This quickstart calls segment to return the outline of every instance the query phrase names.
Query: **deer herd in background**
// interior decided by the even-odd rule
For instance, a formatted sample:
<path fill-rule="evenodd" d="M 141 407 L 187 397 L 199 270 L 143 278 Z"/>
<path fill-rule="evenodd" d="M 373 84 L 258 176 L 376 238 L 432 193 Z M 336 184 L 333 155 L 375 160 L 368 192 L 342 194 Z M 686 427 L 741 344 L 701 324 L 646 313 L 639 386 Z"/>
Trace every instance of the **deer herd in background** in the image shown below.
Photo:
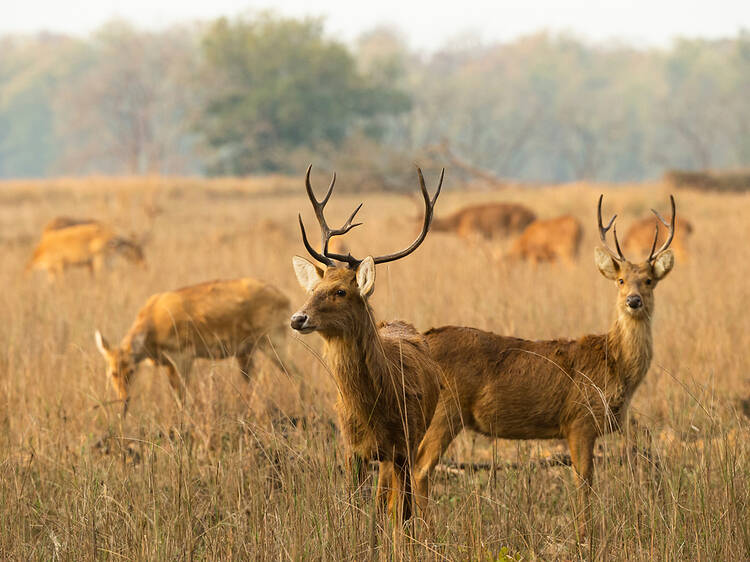
<path fill-rule="evenodd" d="M 287 353 L 288 325 L 300 334 L 319 333 L 324 343 L 326 360 L 337 385 L 339 426 L 349 452 L 347 462 L 361 484 L 367 461 L 379 462 L 377 504 L 386 506 L 398 522 L 409 518 L 417 505 L 423 513 L 428 504 L 429 476 L 451 442 L 465 427 L 488 436 L 509 439 L 566 439 L 574 468 L 581 481 L 579 529 L 587 514 L 593 473 L 593 449 L 597 437 L 623 427 L 630 399 L 648 371 L 652 356 L 651 322 L 654 306 L 654 288 L 673 268 L 676 215 L 674 197 L 670 197 L 672 216 L 668 223 L 660 215 L 634 224 L 620 246 L 613 217 L 605 227 L 602 220 L 602 196 L 598 203 L 598 229 L 603 248 L 595 248 L 595 264 L 603 276 L 614 282 L 616 290 L 615 319 L 608 333 L 571 340 L 529 341 L 467 327 L 445 326 L 421 333 L 405 321 L 377 323 L 369 299 L 375 288 L 376 265 L 404 258 L 421 246 L 429 230 L 455 233 L 464 238 L 515 237 L 506 256 L 538 262 L 575 259 L 582 236 L 582 224 L 570 215 L 541 220 L 525 206 L 509 203 L 491 203 L 466 207 L 445 218 L 432 218 L 443 180 L 442 172 L 433 197 L 428 192 L 421 170 L 416 169 L 424 207 L 420 233 L 410 246 L 394 254 L 358 259 L 334 241 L 362 223 L 353 223 L 361 203 L 339 229 L 329 228 L 323 211 L 333 192 L 335 175 L 320 202 L 312 190 L 309 167 L 304 183 L 321 231 L 320 251 L 311 244 L 300 215 L 301 240 L 314 262 L 295 255 L 292 266 L 308 298 L 293 315 L 289 299 L 273 286 L 249 278 L 210 282 L 154 295 L 144 305 L 118 347 L 113 348 L 97 330 L 96 345 L 106 360 L 108 376 L 127 412 L 130 384 L 140 362 L 147 360 L 165 368 L 176 395 L 183 402 L 191 366 L 196 358 L 237 358 L 243 377 L 250 380 L 254 355 L 259 350 L 281 368 L 301 380 L 302 374 Z M 143 266 L 143 240 L 122 237 L 99 221 L 58 218 L 47 225 L 26 270 L 45 269 L 52 280 L 70 266 L 86 266 L 93 273 L 115 254 Z M 645 243 L 651 249 L 643 262 L 630 262 L 623 254 L 641 252 Z M 613 228 L 615 251 L 607 245 L 606 234 Z M 693 229 L 681 219 L 682 238 Z M 684 243 L 675 246 L 684 256 Z"/>

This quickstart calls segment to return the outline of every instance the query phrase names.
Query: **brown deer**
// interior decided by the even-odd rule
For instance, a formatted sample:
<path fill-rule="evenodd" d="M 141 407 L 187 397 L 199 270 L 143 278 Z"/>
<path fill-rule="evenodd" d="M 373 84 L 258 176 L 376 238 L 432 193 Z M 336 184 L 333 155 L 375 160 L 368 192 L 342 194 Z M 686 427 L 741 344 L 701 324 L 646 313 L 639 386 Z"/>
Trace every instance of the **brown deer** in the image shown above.
<path fill-rule="evenodd" d="M 219 359 L 237 357 L 243 378 L 250 380 L 255 350 L 260 350 L 281 368 L 296 374 L 296 369 L 286 353 L 287 321 L 291 309 L 289 299 L 274 287 L 251 278 L 233 280 L 217 280 L 153 295 L 140 310 L 133 324 L 116 349 L 112 349 L 100 332 L 96 332 L 96 345 L 107 361 L 107 374 L 124 405 L 123 416 L 127 413 L 130 384 L 140 363 L 147 359 L 166 367 L 170 383 L 182 404 L 185 396 L 185 387 L 195 358 Z"/>
<path fill-rule="evenodd" d="M 141 243 L 118 235 L 109 227 L 99 222 L 95 221 L 50 229 L 48 224 L 25 269 L 27 276 L 34 270 L 41 269 L 46 270 L 51 281 L 63 274 L 69 266 L 86 266 L 92 275 L 101 269 L 105 261 L 113 255 L 119 255 L 133 263 L 145 267 L 145 261 Z"/>
<path fill-rule="evenodd" d="M 626 253 L 631 255 L 642 256 L 646 255 L 651 245 L 654 230 L 657 225 L 655 217 L 650 216 L 642 219 L 633 224 L 626 233 L 623 239 L 622 249 Z M 688 240 L 692 234 L 693 227 L 691 222 L 681 216 L 678 221 L 676 231 L 671 248 L 680 261 L 687 261 L 688 257 L 687 246 Z M 662 244 L 665 238 L 665 232 L 661 229 L 659 232 L 657 243 Z"/>
<path fill-rule="evenodd" d="M 377 498 L 384 501 L 388 476 L 392 482 L 387 504 L 397 520 L 408 519 L 412 512 L 412 499 L 424 510 L 428 496 L 426 482 L 412 491 L 411 469 L 418 445 L 433 414 L 439 393 L 440 369 L 431 357 L 423 336 L 410 324 L 398 322 L 376 324 L 368 300 L 374 290 L 376 265 L 401 259 L 416 250 L 426 237 L 432 218 L 434 206 L 441 189 L 444 170 L 433 199 L 429 197 L 421 171 L 417 169 L 425 210 L 421 233 L 409 247 L 393 254 L 361 259 L 329 251 L 329 242 L 332 237 L 342 235 L 362 223 L 351 224 L 361 204 L 340 229 L 331 230 L 322 212 L 331 195 L 335 181 L 335 173 L 324 198 L 319 202 L 312 191 L 309 167 L 306 178 L 306 188 L 322 232 L 321 252 L 316 251 L 308 241 L 300 215 L 299 220 L 304 244 L 309 254 L 325 267 L 320 267 L 303 258 L 295 256 L 292 262 L 299 282 L 309 295 L 307 301 L 291 318 L 291 327 L 303 334 L 318 331 L 325 343 L 325 355 L 339 389 L 338 411 L 341 430 L 356 461 L 376 459 L 380 464 Z M 346 265 L 337 268 L 336 261 Z"/>
<path fill-rule="evenodd" d="M 519 259 L 529 261 L 535 264 L 543 262 L 552 262 L 561 260 L 571 265 L 577 257 L 582 235 L 582 225 L 578 219 L 570 215 L 566 215 L 550 219 L 536 220 L 527 226 L 522 233 L 512 244 L 506 257 L 511 260 Z"/>
<path fill-rule="evenodd" d="M 51 231 L 58 230 L 74 226 L 85 224 L 102 224 L 93 219 L 82 219 L 65 216 L 60 216 L 52 219 L 46 224 L 43 230 L 44 233 Z"/>
<path fill-rule="evenodd" d="M 465 239 L 486 239 L 503 238 L 523 231 L 536 217 L 532 211 L 520 204 L 499 202 L 481 204 L 465 207 L 444 218 L 435 217 L 432 227 L 433 231 L 452 232 Z"/>
<path fill-rule="evenodd" d="M 617 216 L 605 228 L 601 222 L 601 196 L 598 208 L 599 233 L 606 250 L 595 248 L 595 263 L 604 277 L 614 281 L 618 291 L 613 325 L 607 334 L 585 336 L 576 340 L 532 341 L 498 335 L 472 328 L 448 326 L 426 331 L 425 336 L 433 356 L 442 367 L 446 381 L 435 414 L 418 451 L 415 473 L 416 485 L 422 486 L 448 445 L 464 427 L 488 436 L 509 439 L 567 439 L 573 465 L 584 483 L 581 499 L 585 502 L 593 475 L 593 448 L 597 437 L 621 427 L 631 398 L 648 371 L 652 356 L 651 320 L 654 312 L 654 288 L 673 268 L 674 258 L 669 246 L 674 236 L 675 204 L 671 197 L 672 219 L 668 225 L 669 236 L 657 251 L 655 239 L 647 261 L 635 264 L 625 260 L 615 234 L 616 254 L 608 249 L 605 236 Z"/>

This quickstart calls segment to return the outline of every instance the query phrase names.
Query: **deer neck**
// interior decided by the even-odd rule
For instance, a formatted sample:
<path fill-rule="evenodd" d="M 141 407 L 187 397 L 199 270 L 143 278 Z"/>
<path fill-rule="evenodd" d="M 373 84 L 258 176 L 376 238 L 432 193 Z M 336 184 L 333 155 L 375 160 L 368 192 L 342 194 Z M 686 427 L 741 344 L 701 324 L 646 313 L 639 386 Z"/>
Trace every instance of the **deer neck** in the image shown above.
<path fill-rule="evenodd" d="M 379 402 L 384 397 L 383 393 L 388 391 L 387 385 L 382 384 L 383 374 L 387 368 L 387 359 L 369 305 L 366 306 L 360 319 L 350 333 L 325 337 L 326 347 L 325 353 L 338 386 L 341 400 L 347 409 L 355 413 L 364 421 L 372 420 Z"/>
<path fill-rule="evenodd" d="M 608 350 L 615 363 L 615 371 L 618 378 L 622 380 L 626 387 L 633 389 L 642 381 L 651 363 L 653 348 L 651 326 L 651 311 L 641 317 L 634 317 L 623 311 L 618 311 L 615 321 L 608 334 Z"/>

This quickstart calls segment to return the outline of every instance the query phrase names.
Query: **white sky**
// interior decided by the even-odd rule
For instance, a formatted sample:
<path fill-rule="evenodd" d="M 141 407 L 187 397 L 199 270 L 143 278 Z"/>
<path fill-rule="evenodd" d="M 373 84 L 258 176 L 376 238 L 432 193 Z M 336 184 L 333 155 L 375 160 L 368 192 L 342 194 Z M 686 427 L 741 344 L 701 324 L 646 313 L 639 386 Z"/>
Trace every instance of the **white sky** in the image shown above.
<path fill-rule="evenodd" d="M 354 0 L 319 0 L 312 2 L 301 0 L 72 0 L 0 0 L 0 33 L 54 31 L 85 35 L 112 18 L 124 18 L 141 27 L 157 29 L 171 24 L 210 19 L 223 15 L 234 15 L 248 11 L 271 9 L 282 15 L 297 16 L 313 15 L 325 17 L 327 33 L 344 41 L 350 41 L 360 33 L 381 24 L 392 24 L 402 30 L 412 47 L 422 50 L 433 50 L 458 37 L 476 37 L 486 41 L 503 41 L 543 29 L 571 31 L 582 37 L 597 41 L 617 39 L 640 45 L 666 45 L 676 36 L 722 37 L 735 35 L 740 28 L 750 29 L 750 0 L 513 0 L 455 0 L 450 2 L 394 0 L 377 0 L 366 2 Z"/>

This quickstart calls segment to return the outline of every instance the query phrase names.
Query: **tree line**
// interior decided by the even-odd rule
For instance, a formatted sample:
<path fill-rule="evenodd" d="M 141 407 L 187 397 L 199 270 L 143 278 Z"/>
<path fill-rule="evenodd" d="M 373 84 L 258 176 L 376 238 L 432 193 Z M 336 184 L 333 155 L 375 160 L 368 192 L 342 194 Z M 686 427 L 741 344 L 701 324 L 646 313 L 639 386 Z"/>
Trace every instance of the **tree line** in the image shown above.
<path fill-rule="evenodd" d="M 415 160 L 451 161 L 462 176 L 557 182 L 577 180 L 624 181 L 656 177 L 669 167 L 688 170 L 749 167 L 750 161 L 750 32 L 720 40 L 678 39 L 668 48 L 640 49 L 624 44 L 591 44 L 569 35 L 540 33 L 502 44 L 454 43 L 430 55 L 411 51 L 399 31 L 376 27 L 349 46 L 326 34 L 320 19 L 293 19 L 263 14 L 176 27 L 156 32 L 137 29 L 125 22 L 111 22 L 87 38 L 48 34 L 0 37 L 0 177 L 33 177 L 95 173 L 240 175 L 275 172 L 299 172 L 308 161 L 357 173 L 358 186 L 397 188 Z"/>

